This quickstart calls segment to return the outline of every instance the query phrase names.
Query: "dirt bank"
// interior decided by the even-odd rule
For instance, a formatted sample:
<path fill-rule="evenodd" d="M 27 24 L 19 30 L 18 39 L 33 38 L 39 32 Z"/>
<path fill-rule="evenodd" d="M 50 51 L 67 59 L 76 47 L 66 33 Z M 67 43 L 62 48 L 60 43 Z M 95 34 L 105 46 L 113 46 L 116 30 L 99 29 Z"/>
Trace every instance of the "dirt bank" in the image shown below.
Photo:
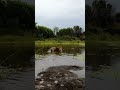
<path fill-rule="evenodd" d="M 35 86 L 36 90 L 84 90 L 84 84 L 85 86 L 84 82 L 84 79 L 79 77 L 74 73 L 69 70 L 74 70 L 74 71 L 78 70 L 82 70 L 82 67 L 76 66 L 67 66 L 63 65 L 65 66 L 56 66 L 50 67 L 47 69 L 45 70 L 47 71 L 41 72 L 39 73 L 37 78 L 35 80 Z"/>

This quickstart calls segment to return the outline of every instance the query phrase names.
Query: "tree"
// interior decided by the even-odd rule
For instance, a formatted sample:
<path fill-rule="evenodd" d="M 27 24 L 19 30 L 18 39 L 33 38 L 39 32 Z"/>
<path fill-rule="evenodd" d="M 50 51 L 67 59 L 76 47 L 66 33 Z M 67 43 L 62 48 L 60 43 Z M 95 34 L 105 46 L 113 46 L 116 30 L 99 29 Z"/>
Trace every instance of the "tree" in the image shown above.
<path fill-rule="evenodd" d="M 35 9 L 34 11 L 34 6 L 28 4 L 24 2 L 12 0 L 0 0 L 0 27 L 1 27 L 16 28 L 14 27 L 25 29 L 26 27 L 29 31 L 32 27 L 32 29 L 35 27 L 34 22 L 35 14 L 34 16 Z"/>
<path fill-rule="evenodd" d="M 53 31 L 55 36 L 56 34 L 57 36 L 58 31 L 59 33 L 59 28 L 55 26 Z"/>
<path fill-rule="evenodd" d="M 82 28 L 78 26 L 74 26 L 73 28 L 75 36 L 77 37 L 81 36 L 79 35 L 82 34 Z"/>
<path fill-rule="evenodd" d="M 111 4 L 105 2 L 107 1 L 104 0 L 94 0 L 92 4 L 92 11 L 91 9 L 92 13 L 92 17 L 93 17 L 92 23 L 93 21 L 95 25 L 101 27 L 106 27 L 110 26 L 113 22 L 112 13 L 113 15 L 113 9 Z"/>
<path fill-rule="evenodd" d="M 86 25 L 89 24 L 89 23 L 92 19 L 92 10 L 90 6 L 88 5 L 86 5 L 85 8 L 85 19 Z"/>
<path fill-rule="evenodd" d="M 43 38 L 52 38 L 54 36 L 53 31 L 49 28 L 42 26 L 37 26 L 36 33 L 36 35 L 39 39 L 40 37 Z"/>
<path fill-rule="evenodd" d="M 118 23 L 120 23 L 120 12 L 118 13 L 116 13 L 115 17 L 115 21 Z"/>
<path fill-rule="evenodd" d="M 71 28 L 62 28 L 64 29 L 60 29 L 60 31 L 58 33 L 59 36 L 71 36 L 72 38 L 73 34 L 73 29 Z"/>

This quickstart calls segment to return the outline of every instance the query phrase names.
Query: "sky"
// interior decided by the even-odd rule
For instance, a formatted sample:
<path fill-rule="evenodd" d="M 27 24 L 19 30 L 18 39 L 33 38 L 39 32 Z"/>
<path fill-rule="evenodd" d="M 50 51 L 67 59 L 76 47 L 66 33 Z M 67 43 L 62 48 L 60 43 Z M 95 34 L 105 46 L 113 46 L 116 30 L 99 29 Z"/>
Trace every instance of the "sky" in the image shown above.
<path fill-rule="evenodd" d="M 60 28 L 63 28 L 72 27 L 76 25 L 77 25 L 83 28 L 84 30 L 85 28 L 85 0 L 35 0 L 35 22 L 39 25 L 48 27 L 52 29 L 56 26 Z"/>

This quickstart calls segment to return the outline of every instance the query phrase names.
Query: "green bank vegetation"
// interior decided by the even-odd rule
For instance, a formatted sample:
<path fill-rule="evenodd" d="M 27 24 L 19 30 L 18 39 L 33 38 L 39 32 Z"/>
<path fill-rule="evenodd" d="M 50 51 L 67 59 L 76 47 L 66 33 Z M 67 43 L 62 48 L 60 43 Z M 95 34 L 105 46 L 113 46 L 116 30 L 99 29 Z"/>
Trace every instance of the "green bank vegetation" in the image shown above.
<path fill-rule="evenodd" d="M 35 26 L 34 20 L 35 14 L 34 16 L 35 11 L 35 7 L 34 6 L 27 3 L 23 2 L 20 0 L 0 0 L 0 79 L 4 79 L 8 77 L 10 75 L 16 73 L 17 69 L 20 68 L 29 67 L 32 65 L 29 63 L 32 55 L 34 55 L 34 38 L 33 33 Z"/>
<path fill-rule="evenodd" d="M 78 46 L 85 47 L 85 43 L 86 42 L 77 40 L 75 41 L 57 41 L 51 40 L 47 40 L 45 41 L 37 41 L 35 42 L 35 46 L 38 47 L 42 45 L 45 46 L 56 46 L 67 45 Z"/>
<path fill-rule="evenodd" d="M 44 26 L 36 25 L 35 32 L 35 39 L 38 40 L 42 41 L 49 40 L 55 41 L 53 40 L 58 41 L 69 41 L 80 40 L 82 40 L 80 41 L 85 40 L 85 33 L 81 27 L 77 26 L 74 26 L 72 29 L 71 27 L 59 29 L 58 27 L 55 27 L 52 29 L 49 28 Z"/>
<path fill-rule="evenodd" d="M 85 46 L 85 32 L 83 32 L 81 27 L 77 26 L 75 26 L 72 28 L 68 27 L 70 28 L 65 28 L 59 29 L 58 27 L 54 27 L 54 28 L 53 30 L 47 27 L 43 26 L 36 25 L 35 34 L 35 47 L 44 46 L 54 46 L 69 45 L 73 45 L 71 46 L 75 45 L 78 46 L 76 45 L 83 47 Z"/>
<path fill-rule="evenodd" d="M 91 40 L 98 41 L 114 41 L 112 40 L 119 41 L 120 39 L 120 12 L 115 10 L 111 3 L 106 2 L 106 0 L 94 0 L 91 5 L 87 5 L 84 7 L 86 7 L 85 9 L 86 13 L 85 17 L 86 15 L 85 19 L 86 17 L 86 40 L 91 41 Z"/>

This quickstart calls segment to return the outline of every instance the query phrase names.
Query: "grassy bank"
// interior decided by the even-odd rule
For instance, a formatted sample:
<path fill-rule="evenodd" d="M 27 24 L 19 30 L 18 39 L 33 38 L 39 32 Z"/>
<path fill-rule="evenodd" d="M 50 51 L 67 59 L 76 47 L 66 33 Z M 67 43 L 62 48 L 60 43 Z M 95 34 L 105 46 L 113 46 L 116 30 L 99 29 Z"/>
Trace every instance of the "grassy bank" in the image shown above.
<path fill-rule="evenodd" d="M 96 41 L 98 40 L 87 40 L 86 42 L 86 46 L 94 45 L 98 45 L 102 44 L 110 46 L 113 46 L 120 47 L 120 40 L 115 40 L 117 41 L 111 40 L 103 40 L 105 41 L 100 40 Z"/>
<path fill-rule="evenodd" d="M 120 47 L 120 41 L 100 41 L 100 43 L 107 44 L 108 45 Z"/>
<path fill-rule="evenodd" d="M 60 41 L 50 40 L 46 40 L 44 41 L 35 41 L 35 46 L 38 47 L 42 45 L 46 46 L 47 45 L 51 45 L 49 46 L 54 45 L 56 46 L 57 45 L 76 45 L 80 46 L 85 47 L 85 41 L 73 40 L 75 41 Z"/>

